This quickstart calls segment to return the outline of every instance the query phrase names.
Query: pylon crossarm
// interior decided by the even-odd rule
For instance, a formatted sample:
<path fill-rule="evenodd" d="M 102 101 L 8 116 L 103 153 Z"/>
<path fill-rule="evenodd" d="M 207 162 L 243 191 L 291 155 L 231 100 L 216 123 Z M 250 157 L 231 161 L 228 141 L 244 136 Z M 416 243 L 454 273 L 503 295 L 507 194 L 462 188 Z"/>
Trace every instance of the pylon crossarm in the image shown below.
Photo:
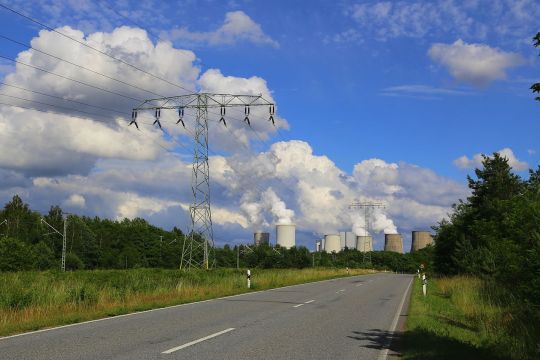
<path fill-rule="evenodd" d="M 259 106 L 265 106 L 276 105 L 259 95 L 236 95 L 220 94 L 198 93 L 179 96 L 153 99 L 146 100 L 134 109 L 134 111 L 144 110 L 167 109 L 192 108 L 209 108 L 226 107 Z M 200 104 L 198 99 L 202 97 L 206 99 L 206 104 Z"/>

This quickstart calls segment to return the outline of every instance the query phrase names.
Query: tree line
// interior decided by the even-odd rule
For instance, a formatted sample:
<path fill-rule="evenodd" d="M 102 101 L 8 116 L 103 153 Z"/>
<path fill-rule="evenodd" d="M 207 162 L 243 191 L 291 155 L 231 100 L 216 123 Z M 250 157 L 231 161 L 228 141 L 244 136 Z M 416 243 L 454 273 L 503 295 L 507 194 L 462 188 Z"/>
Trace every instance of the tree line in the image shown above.
<path fill-rule="evenodd" d="M 32 209 L 16 194 L 0 211 L 0 271 L 42 270 L 60 269 L 63 242 L 64 220 L 66 220 L 66 270 L 89 269 L 172 268 L 180 268 L 183 249 L 189 236 L 176 227 L 169 231 L 150 224 L 142 218 L 114 220 L 67 214 L 58 206 L 51 206 L 47 214 L 42 215 Z M 421 262 L 430 264 L 433 251 L 429 249 L 411 254 L 401 254 L 375 251 L 366 256 L 358 251 L 346 249 L 339 253 L 312 253 L 305 247 L 301 246 L 288 249 L 263 245 L 258 246 L 227 245 L 212 249 L 213 267 L 301 268 L 313 266 L 387 269 L 394 271 L 415 272 Z"/>

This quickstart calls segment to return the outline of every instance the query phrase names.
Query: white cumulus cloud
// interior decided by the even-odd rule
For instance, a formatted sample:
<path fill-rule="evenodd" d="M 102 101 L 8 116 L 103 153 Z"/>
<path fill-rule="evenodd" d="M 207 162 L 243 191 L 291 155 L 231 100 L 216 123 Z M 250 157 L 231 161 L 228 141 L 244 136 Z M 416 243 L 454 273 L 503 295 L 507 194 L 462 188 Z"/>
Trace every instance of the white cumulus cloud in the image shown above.
<path fill-rule="evenodd" d="M 477 86 L 484 86 L 496 80 L 501 80 L 506 79 L 506 71 L 510 68 L 523 64 L 523 59 L 519 54 L 508 52 L 482 44 L 469 44 L 460 39 L 451 44 L 436 43 L 432 45 L 428 52 L 430 58 L 447 68 L 451 75 L 459 81 Z"/>
<path fill-rule="evenodd" d="M 86 200 L 82 195 L 78 194 L 71 194 L 69 198 L 64 201 L 63 205 L 68 207 L 83 208 L 86 206 Z"/>
<path fill-rule="evenodd" d="M 261 25 L 257 23 L 242 11 L 234 11 L 225 13 L 225 18 L 222 25 L 214 31 L 202 32 L 191 31 L 186 27 L 175 28 L 168 32 L 164 33 L 165 37 L 173 41 L 181 41 L 191 43 L 201 43 L 210 45 L 231 44 L 239 42 L 250 42 L 256 44 L 274 46 L 276 49 L 280 44 L 262 31 Z"/>

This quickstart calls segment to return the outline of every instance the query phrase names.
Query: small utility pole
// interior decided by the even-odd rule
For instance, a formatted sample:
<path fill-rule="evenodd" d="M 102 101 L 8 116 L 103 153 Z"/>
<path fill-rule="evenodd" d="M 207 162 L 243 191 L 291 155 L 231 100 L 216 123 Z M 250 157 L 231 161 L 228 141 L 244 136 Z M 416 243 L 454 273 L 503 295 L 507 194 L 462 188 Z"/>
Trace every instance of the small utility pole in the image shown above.
<path fill-rule="evenodd" d="M 240 249 L 240 245 L 238 245 L 237 248 L 237 269 L 239 269 L 239 261 Z"/>
<path fill-rule="evenodd" d="M 63 232 L 63 237 L 62 256 L 62 263 L 61 265 L 62 271 L 65 271 L 66 250 L 67 246 L 67 214 L 65 218 L 64 217 Z"/>

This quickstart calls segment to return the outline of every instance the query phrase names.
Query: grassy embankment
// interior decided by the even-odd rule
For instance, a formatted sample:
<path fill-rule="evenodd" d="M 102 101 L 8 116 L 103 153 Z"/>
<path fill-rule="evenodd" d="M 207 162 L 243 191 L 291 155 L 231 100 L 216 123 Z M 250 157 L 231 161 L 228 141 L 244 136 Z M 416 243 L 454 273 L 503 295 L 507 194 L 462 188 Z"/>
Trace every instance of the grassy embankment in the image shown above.
<path fill-rule="evenodd" d="M 32 272 L 0 273 L 0 336 L 31 330 L 111 316 L 155 308 L 248 292 L 246 285 L 245 271 L 233 269 L 222 269 L 210 271 L 196 270 L 189 271 L 150 269 L 136 270 L 105 270 L 66 272 Z M 252 291 L 260 290 L 346 276 L 345 269 L 285 269 L 252 270 Z M 372 270 L 350 269 L 350 275 L 366 274 Z"/>
<path fill-rule="evenodd" d="M 415 279 L 407 323 L 407 330 L 402 343 L 403 359 L 518 359 L 537 358 L 540 354 L 540 334 L 538 324 L 527 318 L 527 309 L 520 308 L 511 300 L 511 295 L 477 278 L 465 277 L 433 279 L 428 283 L 428 295 L 425 299 L 422 295 L 420 281 Z"/>

